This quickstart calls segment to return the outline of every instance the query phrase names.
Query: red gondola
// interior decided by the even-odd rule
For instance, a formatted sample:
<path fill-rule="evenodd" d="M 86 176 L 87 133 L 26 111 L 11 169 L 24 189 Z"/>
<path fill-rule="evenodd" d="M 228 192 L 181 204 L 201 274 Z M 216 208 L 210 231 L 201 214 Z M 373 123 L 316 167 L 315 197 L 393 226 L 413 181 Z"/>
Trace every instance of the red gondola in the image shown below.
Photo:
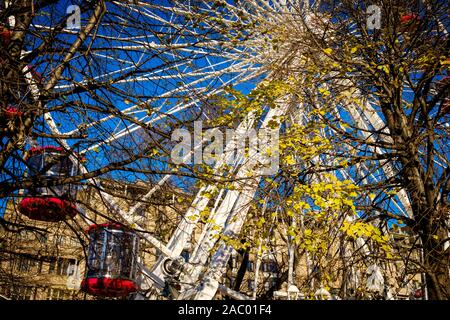
<path fill-rule="evenodd" d="M 12 94 L 6 95 L 9 97 L 6 108 L 2 110 L 2 114 L 0 118 L 0 129 L 6 136 L 10 136 L 17 130 L 22 127 L 22 121 L 24 114 L 24 110 L 29 109 L 29 106 L 33 106 L 34 100 L 31 94 L 32 90 L 30 86 L 29 73 L 33 79 L 32 84 L 35 85 L 41 81 L 42 77 L 35 70 L 32 66 L 27 66 L 23 75 L 19 76 L 18 83 L 18 89 Z M 0 63 L 4 62 L 0 58 Z"/>
<path fill-rule="evenodd" d="M 10 42 L 12 36 L 12 32 L 7 28 L 4 26 L 0 25 L 0 37 L 4 45 L 8 45 Z"/>
<path fill-rule="evenodd" d="M 138 290 L 136 280 L 139 239 L 136 233 L 118 224 L 107 223 L 91 226 L 88 231 L 90 239 L 88 258 L 86 265 L 85 279 L 82 281 L 81 288 L 84 292 L 97 296 L 104 297 L 125 297 Z"/>
<path fill-rule="evenodd" d="M 19 211 L 23 214 L 31 219 L 50 222 L 55 222 L 74 217 L 77 213 L 77 209 L 73 203 L 77 193 L 77 188 L 69 183 L 64 185 L 48 186 L 32 188 L 27 191 L 26 196 L 19 204 Z M 52 179 L 72 176 L 78 174 L 78 164 L 72 162 L 67 152 L 60 147 L 48 146 L 30 149 L 26 161 L 28 165 L 30 177 L 38 179 L 43 182 L 51 182 Z"/>
<path fill-rule="evenodd" d="M 420 17 L 417 15 L 413 13 L 409 14 L 407 14 L 402 16 L 401 18 L 401 22 L 404 23 L 410 23 L 412 21 L 420 21 Z"/>
<path fill-rule="evenodd" d="M 1 133 L 6 135 L 7 136 L 11 136 L 20 125 L 22 119 L 23 113 L 17 107 L 11 106 L 7 106 L 3 111 L 2 115 L 0 118 L 0 129 Z"/>
<path fill-rule="evenodd" d="M 13 119 L 14 118 L 18 118 L 22 116 L 23 116 L 23 112 L 21 112 L 18 108 L 11 106 L 7 106 L 5 111 L 4 114 L 5 118 Z"/>
<path fill-rule="evenodd" d="M 406 14 L 400 17 L 401 31 L 403 32 L 413 32 L 417 30 L 420 24 L 421 20 L 421 18 L 417 15 L 413 13 L 409 13 L 411 14 Z"/>

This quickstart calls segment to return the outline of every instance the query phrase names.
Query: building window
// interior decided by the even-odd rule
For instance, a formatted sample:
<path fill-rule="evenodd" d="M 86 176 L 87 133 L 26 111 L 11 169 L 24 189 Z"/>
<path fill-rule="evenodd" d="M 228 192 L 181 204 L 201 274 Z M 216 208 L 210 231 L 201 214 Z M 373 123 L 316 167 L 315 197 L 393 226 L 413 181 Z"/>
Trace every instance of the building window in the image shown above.
<path fill-rule="evenodd" d="M 64 289 L 52 288 L 48 288 L 47 291 L 46 300 L 70 300 L 72 296 L 72 292 L 68 290 Z"/>
<path fill-rule="evenodd" d="M 65 240 L 64 236 L 62 235 L 55 235 L 55 244 L 58 245 L 63 245 Z"/>
<path fill-rule="evenodd" d="M 52 258 L 49 263 L 49 269 L 48 273 L 50 274 L 54 274 L 55 272 L 56 261 L 58 261 L 54 258 Z"/>
<path fill-rule="evenodd" d="M 49 237 L 45 234 L 43 234 L 37 233 L 36 235 L 36 239 L 39 243 L 43 244 L 47 242 L 48 238 Z"/>
<path fill-rule="evenodd" d="M 273 261 L 266 261 L 261 264 L 261 270 L 265 272 L 277 273 L 278 272 L 278 268 L 277 264 Z"/>
<path fill-rule="evenodd" d="M 58 258 L 59 259 L 54 258 L 50 261 L 49 266 L 49 274 L 54 274 L 58 275 L 67 276 L 73 275 L 75 271 L 76 265 L 76 259 Z"/>
<path fill-rule="evenodd" d="M 35 299 L 36 292 L 36 288 L 35 287 L 25 286 L 15 287 L 11 292 L 11 299 L 14 300 L 31 300 Z"/>
<path fill-rule="evenodd" d="M 15 260 L 15 270 L 18 272 L 39 273 L 41 273 L 42 263 L 37 257 L 18 256 Z"/>
<path fill-rule="evenodd" d="M 68 259 L 68 263 L 67 272 L 66 272 L 68 277 L 74 274 L 76 270 L 77 266 L 76 260 L 74 259 Z"/>
<path fill-rule="evenodd" d="M 238 267 L 238 260 L 234 255 L 231 259 L 231 266 L 234 270 L 235 269 Z"/>
<path fill-rule="evenodd" d="M 36 271 L 36 266 L 39 266 L 39 262 L 34 259 L 24 256 L 19 256 L 16 261 L 16 271 L 21 272 L 29 272 Z"/>
<path fill-rule="evenodd" d="M 271 278 L 270 283 L 271 281 L 271 286 L 272 288 L 276 288 L 277 284 L 277 280 L 279 279 L 275 278 Z"/>
<path fill-rule="evenodd" d="M 65 259 L 58 259 L 57 262 L 56 274 L 59 275 L 63 275 L 66 271 L 68 266 L 67 264 L 67 260 Z"/>
<path fill-rule="evenodd" d="M 254 271 L 254 262 L 252 261 L 248 261 L 247 266 L 247 270 L 250 271 Z"/>
<path fill-rule="evenodd" d="M 28 258 L 21 256 L 19 256 L 16 261 L 16 270 L 20 272 L 28 272 L 29 268 L 29 262 L 30 262 Z"/>
<path fill-rule="evenodd" d="M 248 279 L 247 282 L 247 286 L 249 290 L 254 290 L 255 286 L 254 279 Z"/>

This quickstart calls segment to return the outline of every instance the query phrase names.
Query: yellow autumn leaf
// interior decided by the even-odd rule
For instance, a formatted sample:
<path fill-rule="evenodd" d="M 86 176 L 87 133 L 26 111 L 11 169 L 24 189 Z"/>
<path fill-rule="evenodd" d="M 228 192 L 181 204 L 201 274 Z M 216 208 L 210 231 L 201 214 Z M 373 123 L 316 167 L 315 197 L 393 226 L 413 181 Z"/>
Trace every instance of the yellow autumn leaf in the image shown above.
<path fill-rule="evenodd" d="M 387 74 L 389 74 L 389 69 L 387 65 L 381 65 L 376 67 L 378 68 L 376 69 L 381 70 Z"/>
<path fill-rule="evenodd" d="M 330 94 L 330 91 L 324 88 L 320 88 L 319 91 L 322 95 L 327 96 L 331 95 Z"/>
<path fill-rule="evenodd" d="M 287 156 L 286 156 L 285 160 L 286 164 L 290 165 L 294 165 L 296 163 L 294 158 L 290 155 L 289 155 Z"/>
<path fill-rule="evenodd" d="M 323 52 L 329 55 L 333 52 L 333 49 L 329 48 L 325 49 L 324 48 Z"/>

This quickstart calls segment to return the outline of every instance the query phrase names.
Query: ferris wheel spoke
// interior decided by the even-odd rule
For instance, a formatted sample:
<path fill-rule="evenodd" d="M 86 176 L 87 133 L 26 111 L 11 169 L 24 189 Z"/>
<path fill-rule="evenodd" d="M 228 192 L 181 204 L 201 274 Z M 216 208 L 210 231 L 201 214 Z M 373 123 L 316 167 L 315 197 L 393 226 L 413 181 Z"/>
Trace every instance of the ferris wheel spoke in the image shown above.
<path fill-rule="evenodd" d="M 159 99 L 173 96 L 174 95 L 188 90 L 192 87 L 209 79 L 214 79 L 220 77 L 223 73 L 232 74 L 236 74 L 232 79 L 235 83 L 239 83 L 239 78 L 243 78 L 242 81 L 247 81 L 252 78 L 259 76 L 258 68 L 241 69 L 246 66 L 246 61 L 238 64 L 232 64 L 224 69 L 215 71 L 205 72 L 193 73 L 187 73 L 183 77 L 200 76 L 197 80 L 191 82 L 180 87 L 172 89 L 157 97 Z M 155 75 L 154 77 L 140 77 L 136 79 L 123 80 L 123 81 L 118 83 L 137 81 L 148 81 L 160 79 L 176 79 L 180 76 L 176 75 L 160 76 Z M 99 120 L 87 124 L 82 127 L 85 129 L 97 125 L 117 117 L 116 115 L 111 115 Z M 135 111 L 140 105 L 144 105 L 156 99 L 156 98 L 142 102 L 138 105 L 133 106 L 123 110 L 121 114 L 125 115 L 130 112 Z M 65 134 L 70 135 L 78 133 L 79 129 L 73 129 Z M 225 84 L 231 83 L 231 80 L 227 80 Z M 196 93 L 197 96 L 199 94 L 198 89 Z M 200 89 L 200 93 L 205 90 Z M 169 111 L 169 114 L 174 113 Z M 218 64 L 212 66 L 216 67 Z"/>
<path fill-rule="evenodd" d="M 147 126 L 164 119 L 168 116 L 176 114 L 194 105 L 201 100 L 198 97 L 197 99 L 186 104 L 178 105 L 166 112 L 163 112 L 159 115 L 153 118 L 146 121 L 143 121 L 142 125 L 134 124 L 125 128 L 118 132 L 113 134 L 109 137 L 100 142 L 89 147 L 79 153 L 84 153 L 97 148 L 103 145 L 108 144 L 132 133 L 142 128 L 143 125 Z M 206 96 L 210 96 L 219 93 L 223 91 L 223 89 L 218 89 L 211 92 Z M 225 85 L 229 83 L 237 83 L 236 79 L 233 78 L 225 82 Z M 243 79 L 247 80 L 257 76 L 256 75 L 258 74 L 255 74 Z M 175 92 L 180 92 L 181 89 L 176 89 Z M 71 131 L 70 134 L 76 133 L 76 131 Z M 112 119 L 112 117 L 107 118 L 106 120 Z M 203 77 L 201 80 L 202 81 L 206 80 Z M 166 96 L 171 95 L 169 94 L 165 94 Z M 213 78 L 210 76 L 206 78 Z M 202 90 L 202 91 L 206 91 L 206 89 Z M 153 112 L 156 114 L 159 112 Z M 199 93 L 201 94 L 201 90 Z"/>

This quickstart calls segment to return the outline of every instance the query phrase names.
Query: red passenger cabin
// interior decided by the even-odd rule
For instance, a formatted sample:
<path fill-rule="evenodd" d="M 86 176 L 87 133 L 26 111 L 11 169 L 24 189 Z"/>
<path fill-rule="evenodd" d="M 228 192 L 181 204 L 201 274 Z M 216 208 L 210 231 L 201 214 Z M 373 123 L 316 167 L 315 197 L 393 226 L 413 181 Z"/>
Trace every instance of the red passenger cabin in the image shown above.
<path fill-rule="evenodd" d="M 20 123 L 22 120 L 23 112 L 20 111 L 20 109 L 14 106 L 8 105 L 3 111 L 1 116 L 0 117 L 0 132 L 4 135 L 9 137 L 12 136 L 15 131 L 19 126 L 20 128 Z"/>
<path fill-rule="evenodd" d="M 6 107 L 2 111 L 0 119 L 0 132 L 7 137 L 11 137 L 19 128 L 23 127 L 22 121 L 24 118 L 24 112 L 27 110 L 33 110 L 34 99 L 32 95 L 32 91 L 30 84 L 36 86 L 42 79 L 39 73 L 31 66 L 27 66 L 24 68 L 24 72 L 17 80 L 17 85 L 14 94 L 9 93 L 7 96 Z M 4 63 L 0 56 L 0 64 Z M 2 29 L 0 24 L 0 34 Z M 30 77 L 31 75 L 31 79 L 26 79 Z"/>
<path fill-rule="evenodd" d="M 139 247 L 139 239 L 136 233 L 118 224 L 108 223 L 105 224 L 93 225 L 88 230 L 90 241 L 85 277 L 81 285 L 81 289 L 85 292 L 96 296 L 105 297 L 125 297 L 132 293 L 136 292 L 138 288 L 136 281 L 138 251 Z"/>
<path fill-rule="evenodd" d="M 5 111 L 4 114 L 5 117 L 11 119 L 20 117 L 23 115 L 23 111 L 22 113 L 17 107 L 10 106 L 7 106 Z"/>
<path fill-rule="evenodd" d="M 47 146 L 30 149 L 26 158 L 29 175 L 32 179 L 36 179 L 36 187 L 31 188 L 26 191 L 24 199 L 19 204 L 19 211 L 26 216 L 31 219 L 50 222 L 55 222 L 67 219 L 72 218 L 77 214 L 77 210 L 73 202 L 76 198 L 77 192 L 77 187 L 71 184 L 57 185 L 51 184 L 52 180 L 72 176 L 78 174 L 78 164 L 72 161 L 69 154 L 62 147 Z"/>
<path fill-rule="evenodd" d="M 417 15 L 413 13 L 409 13 L 402 16 L 401 15 L 400 22 L 400 30 L 403 32 L 414 32 L 418 29 L 421 22 L 421 18 Z"/>
<path fill-rule="evenodd" d="M 12 32 L 6 27 L 5 26 L 0 24 L 0 38 L 3 44 L 3 45 L 7 46 L 10 42 L 12 36 Z"/>

